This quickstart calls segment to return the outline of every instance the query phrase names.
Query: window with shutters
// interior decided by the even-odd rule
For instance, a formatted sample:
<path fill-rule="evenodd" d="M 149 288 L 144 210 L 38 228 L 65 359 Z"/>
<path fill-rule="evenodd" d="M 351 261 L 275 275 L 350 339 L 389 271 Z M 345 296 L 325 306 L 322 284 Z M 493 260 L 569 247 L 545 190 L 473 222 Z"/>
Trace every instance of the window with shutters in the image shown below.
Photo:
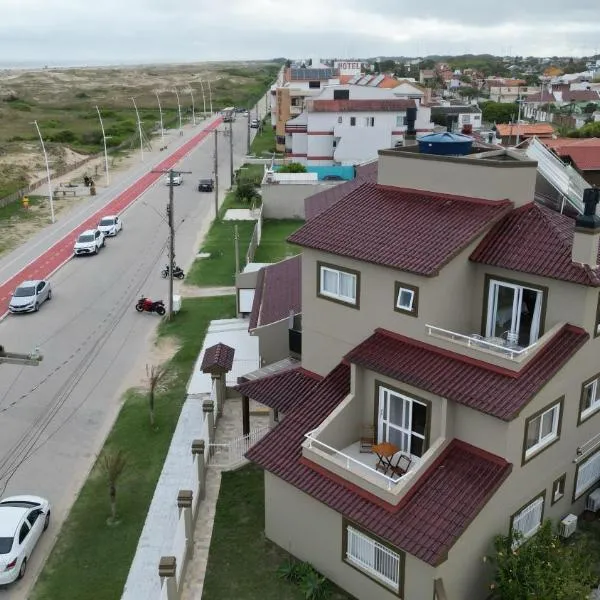
<path fill-rule="evenodd" d="M 511 532 L 519 534 L 513 543 L 513 547 L 516 547 L 535 534 L 541 526 L 543 521 L 544 504 L 545 500 L 545 491 L 529 503 L 513 516 L 511 520 Z"/>
<path fill-rule="evenodd" d="M 344 552 L 345 561 L 366 574 L 376 581 L 397 592 L 401 590 L 402 560 L 402 555 L 369 536 L 362 531 L 348 524 L 345 524 L 345 538 L 346 542 Z"/>

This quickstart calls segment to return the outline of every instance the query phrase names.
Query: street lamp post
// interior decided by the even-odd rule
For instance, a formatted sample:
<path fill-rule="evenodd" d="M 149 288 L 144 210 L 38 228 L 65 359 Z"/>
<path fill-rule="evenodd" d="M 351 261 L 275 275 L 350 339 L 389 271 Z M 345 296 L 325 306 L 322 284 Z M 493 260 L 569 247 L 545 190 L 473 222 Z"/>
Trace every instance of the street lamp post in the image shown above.
<path fill-rule="evenodd" d="M 208 80 L 209 99 L 210 107 L 210 114 L 212 118 L 213 113 L 212 94 L 210 82 L 210 80 Z"/>
<path fill-rule="evenodd" d="M 179 134 L 182 135 L 182 123 L 181 108 L 179 96 L 177 89 L 176 90 L 176 87 L 174 91 L 177 99 L 178 108 L 179 124 Z"/>
<path fill-rule="evenodd" d="M 100 111 L 98 106 L 95 107 L 97 111 L 100 123 L 103 139 L 104 151 L 105 163 L 105 167 L 106 185 L 109 186 L 109 171 L 108 160 L 107 147 L 105 131 Z"/>
<path fill-rule="evenodd" d="M 162 109 L 159 97 L 158 92 L 154 92 L 157 99 L 159 110 L 160 125 L 161 133 L 161 142 L 164 148 L 164 133 L 163 118 Z"/>
<path fill-rule="evenodd" d="M 54 223 L 55 222 L 55 218 L 52 192 L 50 172 L 48 158 L 44 143 L 39 126 L 38 125 L 37 120 L 33 122 L 37 130 L 40 140 L 44 156 L 47 174 L 48 192 L 51 214 L 51 222 Z"/>
<path fill-rule="evenodd" d="M 143 143 L 143 137 L 140 116 L 139 118 L 139 114 L 136 103 L 134 98 L 132 97 L 131 99 L 133 103 L 136 114 L 137 121 L 138 127 L 138 131 L 140 139 L 140 144 L 141 158 L 142 162 L 144 160 Z"/>
<path fill-rule="evenodd" d="M 206 100 L 203 83 L 201 79 L 200 80 L 201 89 L 203 101 L 203 118 L 206 118 Z"/>
<path fill-rule="evenodd" d="M 193 90 L 190 85 L 190 89 L 189 89 L 191 97 L 192 103 L 192 123 L 194 127 L 196 125 L 195 118 L 195 106 L 194 99 Z"/>

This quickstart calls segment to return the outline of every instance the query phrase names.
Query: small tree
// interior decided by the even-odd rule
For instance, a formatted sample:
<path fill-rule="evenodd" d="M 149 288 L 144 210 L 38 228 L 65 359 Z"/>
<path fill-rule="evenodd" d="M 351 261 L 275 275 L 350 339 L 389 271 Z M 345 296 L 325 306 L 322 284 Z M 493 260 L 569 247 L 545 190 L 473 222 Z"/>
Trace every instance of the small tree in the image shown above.
<path fill-rule="evenodd" d="M 117 522 L 116 501 L 117 484 L 127 464 L 127 460 L 125 455 L 121 449 L 114 452 L 105 452 L 100 458 L 100 466 L 106 477 L 109 489 L 109 494 L 111 513 L 109 522 L 113 524 Z"/>
<path fill-rule="evenodd" d="M 300 163 L 294 162 L 290 162 L 280 167 L 278 173 L 306 173 L 307 171 L 306 167 Z"/>
<path fill-rule="evenodd" d="M 146 370 L 148 381 L 148 396 L 150 416 L 150 421 L 151 427 L 155 427 L 155 399 L 157 391 L 160 389 L 160 385 L 166 374 L 166 370 L 164 366 L 160 366 L 154 365 L 150 366 L 146 365 Z"/>
<path fill-rule="evenodd" d="M 495 553 L 494 557 L 485 557 L 496 566 L 494 581 L 490 586 L 494 600 L 587 600 L 595 579 L 589 554 L 584 547 L 575 543 L 565 543 L 552 532 L 551 522 L 547 520 L 531 540 L 523 541 L 520 535 L 510 536 L 497 536 L 494 543 Z"/>

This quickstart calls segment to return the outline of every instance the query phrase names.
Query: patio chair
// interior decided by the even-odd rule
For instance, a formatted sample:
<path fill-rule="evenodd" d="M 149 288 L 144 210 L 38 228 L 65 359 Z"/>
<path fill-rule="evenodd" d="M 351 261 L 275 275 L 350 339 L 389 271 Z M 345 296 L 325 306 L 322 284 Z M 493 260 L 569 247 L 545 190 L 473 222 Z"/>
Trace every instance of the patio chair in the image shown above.
<path fill-rule="evenodd" d="M 375 432 L 375 427 L 372 425 L 362 425 L 359 443 L 359 453 L 372 453 L 372 446 L 376 443 Z"/>
<path fill-rule="evenodd" d="M 392 471 L 394 475 L 401 477 L 407 473 L 410 467 L 412 462 L 412 458 L 405 454 L 400 453 L 397 460 L 395 465 L 392 466 Z"/>

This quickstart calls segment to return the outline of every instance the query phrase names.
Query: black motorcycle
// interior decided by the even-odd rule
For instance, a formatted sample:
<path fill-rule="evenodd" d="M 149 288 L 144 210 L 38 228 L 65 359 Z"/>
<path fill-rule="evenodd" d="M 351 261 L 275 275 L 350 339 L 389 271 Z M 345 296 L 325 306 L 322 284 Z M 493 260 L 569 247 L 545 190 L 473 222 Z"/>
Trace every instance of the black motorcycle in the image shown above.
<path fill-rule="evenodd" d="M 179 266 L 175 266 L 173 270 L 173 277 L 177 279 L 182 279 L 186 276 L 185 275 L 184 271 Z M 170 269 L 169 265 L 165 265 L 164 269 L 161 272 L 161 276 L 164 278 L 168 278 Z"/>

